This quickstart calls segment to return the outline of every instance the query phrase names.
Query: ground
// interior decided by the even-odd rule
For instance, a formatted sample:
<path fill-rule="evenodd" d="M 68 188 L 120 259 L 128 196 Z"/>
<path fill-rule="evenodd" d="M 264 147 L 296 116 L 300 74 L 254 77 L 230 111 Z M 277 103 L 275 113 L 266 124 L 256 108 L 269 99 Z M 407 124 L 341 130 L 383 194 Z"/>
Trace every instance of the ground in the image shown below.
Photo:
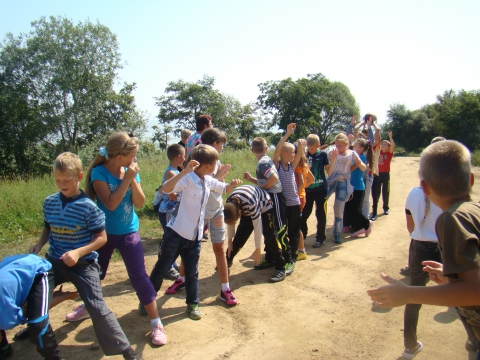
<path fill-rule="evenodd" d="M 111 264 L 104 285 L 104 293 L 107 304 L 115 313 L 133 346 L 144 359 L 392 359 L 402 359 L 403 345 L 403 307 L 386 310 L 375 308 L 365 290 L 382 285 L 381 272 L 406 281 L 398 272 L 400 268 L 406 266 L 410 239 L 405 224 L 404 205 L 408 191 L 419 184 L 417 174 L 418 158 L 394 158 L 392 163 L 390 205 L 390 215 L 378 217 L 370 236 L 350 239 L 345 235 L 343 245 L 334 245 L 332 231 L 333 196 L 328 205 L 327 240 L 324 247 L 317 249 L 311 247 L 314 240 L 312 236 L 306 238 L 308 260 L 298 262 L 294 273 L 283 282 L 274 284 L 267 282 L 274 269 L 255 271 L 250 256 L 254 248 L 253 239 L 249 241 L 234 261 L 230 274 L 230 284 L 240 304 L 229 308 L 219 298 L 220 282 L 215 270 L 215 260 L 210 242 L 203 243 L 199 267 L 202 320 L 194 321 L 185 316 L 184 290 L 175 295 L 165 295 L 164 291 L 172 282 L 165 279 L 157 301 L 169 341 L 164 347 L 153 347 L 149 341 L 149 320 L 138 313 L 138 300 L 130 284 L 122 261 Z M 415 358 L 420 360 L 437 359 L 475 359 L 464 348 L 466 334 L 453 308 L 423 306 L 420 315 L 417 338 L 424 343 L 424 350 Z M 65 323 L 64 317 L 78 301 L 66 301 L 51 311 L 51 322 L 57 337 L 63 357 L 70 360 L 107 359 L 98 347 L 90 319 L 77 323 Z M 34 345 L 26 341 L 13 343 L 14 359 L 38 358 Z M 147 271 L 151 270 L 156 260 L 156 245 L 149 241 L 144 242 Z M 473 200 L 480 200 L 480 186 L 474 185 Z M 310 229 L 316 228 L 313 214 L 309 222 Z M 10 340 L 20 326 L 8 332 Z M 479 183 L 480 169 L 474 168 L 477 181 Z M 118 355 L 109 359 L 123 359 Z"/>

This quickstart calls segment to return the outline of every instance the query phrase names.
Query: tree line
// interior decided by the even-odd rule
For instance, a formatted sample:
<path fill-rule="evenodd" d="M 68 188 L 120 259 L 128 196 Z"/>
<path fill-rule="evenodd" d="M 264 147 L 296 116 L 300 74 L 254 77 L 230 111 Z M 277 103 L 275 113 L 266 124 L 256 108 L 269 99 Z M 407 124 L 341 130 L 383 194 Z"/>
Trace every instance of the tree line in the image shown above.
<path fill-rule="evenodd" d="M 116 36 L 104 25 L 87 21 L 76 24 L 64 17 L 43 18 L 32 23 L 32 31 L 16 36 L 8 33 L 0 45 L 0 177 L 7 178 L 39 176 L 49 172 L 52 161 L 59 152 L 70 151 L 78 153 L 86 165 L 112 132 L 121 130 L 135 133 L 141 138 L 146 132 L 147 114 L 136 106 L 134 94 L 136 83 L 120 83 L 119 78 L 122 62 Z M 181 79 L 169 82 L 164 93 L 155 98 L 155 104 L 158 108 L 157 121 L 152 138 L 142 142 L 142 151 L 151 152 L 158 148 L 165 149 L 184 128 L 195 131 L 195 118 L 203 112 L 212 115 L 214 125 L 227 133 L 229 139 L 228 146 L 233 149 L 246 148 L 255 136 L 265 136 L 272 145 L 282 136 L 276 129 L 284 130 L 291 121 L 297 123 L 296 137 L 305 137 L 310 133 L 317 133 L 324 143 L 338 132 L 343 131 L 353 115 L 359 115 L 360 110 L 353 95 L 345 84 L 328 80 L 323 74 L 317 73 L 295 80 L 289 78 L 259 84 L 259 95 L 256 100 L 244 105 L 234 97 L 215 88 L 215 78 L 207 75 L 195 82 L 187 82 Z M 391 105 L 384 130 L 393 130 L 397 143 L 409 151 L 415 151 L 424 147 L 433 135 L 440 135 L 461 140 L 473 150 L 480 147 L 478 131 L 480 110 L 479 93 L 475 91 L 461 91 L 457 92 L 449 91 L 438 97 L 437 103 L 412 111 L 401 104 Z"/>

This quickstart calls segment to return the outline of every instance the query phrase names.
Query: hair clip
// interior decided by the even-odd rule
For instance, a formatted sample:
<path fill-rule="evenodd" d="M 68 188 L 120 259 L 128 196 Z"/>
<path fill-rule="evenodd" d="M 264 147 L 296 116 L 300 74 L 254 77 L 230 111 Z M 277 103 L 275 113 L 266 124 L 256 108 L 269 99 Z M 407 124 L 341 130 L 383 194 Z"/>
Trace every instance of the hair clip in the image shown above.
<path fill-rule="evenodd" d="M 99 154 L 104 157 L 108 159 L 108 153 L 105 147 L 101 147 L 99 150 Z"/>

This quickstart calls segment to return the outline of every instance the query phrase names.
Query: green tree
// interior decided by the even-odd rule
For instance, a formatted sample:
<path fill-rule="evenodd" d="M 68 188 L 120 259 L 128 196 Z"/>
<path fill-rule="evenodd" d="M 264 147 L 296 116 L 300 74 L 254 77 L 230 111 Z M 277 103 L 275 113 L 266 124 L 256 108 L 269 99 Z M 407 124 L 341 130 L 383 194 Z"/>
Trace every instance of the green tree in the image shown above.
<path fill-rule="evenodd" d="M 310 74 L 295 81 L 290 78 L 278 81 L 270 81 L 258 85 L 261 93 L 257 100 L 259 107 L 263 109 L 264 113 L 268 118 L 270 126 L 277 126 L 281 129 L 285 129 L 288 124 L 293 122 L 297 124 L 297 129 L 294 137 L 305 137 L 311 133 L 318 134 L 323 143 L 329 135 L 344 131 L 352 116 L 359 113 L 359 109 L 353 96 L 347 86 L 339 82 L 331 82 L 323 74 Z"/>

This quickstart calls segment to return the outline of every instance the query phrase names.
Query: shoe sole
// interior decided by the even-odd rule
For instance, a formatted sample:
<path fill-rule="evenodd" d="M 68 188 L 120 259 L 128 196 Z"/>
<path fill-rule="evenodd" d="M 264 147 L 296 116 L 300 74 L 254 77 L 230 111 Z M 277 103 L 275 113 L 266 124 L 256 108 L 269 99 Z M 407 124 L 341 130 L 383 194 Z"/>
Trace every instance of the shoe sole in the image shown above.
<path fill-rule="evenodd" d="M 201 315 L 199 316 L 195 315 L 191 314 L 193 313 L 187 312 L 188 316 L 193 320 L 200 320 L 202 316 Z"/>
<path fill-rule="evenodd" d="M 185 287 L 180 287 L 182 288 L 178 288 L 173 292 L 168 292 L 167 293 L 168 289 L 165 291 L 165 294 L 172 295 L 172 294 L 176 294 L 177 292 L 185 289 Z"/>
<path fill-rule="evenodd" d="M 72 320 L 68 320 L 66 317 L 65 321 L 70 322 L 76 322 L 84 320 L 90 318 L 90 315 L 85 315 L 83 316 Z"/>
<path fill-rule="evenodd" d="M 325 244 L 322 243 L 320 244 L 313 244 L 312 247 L 315 248 L 319 248 L 323 246 Z"/>
<path fill-rule="evenodd" d="M 285 280 L 285 277 L 281 278 L 270 278 L 269 281 L 273 283 L 281 282 L 281 281 Z"/>

